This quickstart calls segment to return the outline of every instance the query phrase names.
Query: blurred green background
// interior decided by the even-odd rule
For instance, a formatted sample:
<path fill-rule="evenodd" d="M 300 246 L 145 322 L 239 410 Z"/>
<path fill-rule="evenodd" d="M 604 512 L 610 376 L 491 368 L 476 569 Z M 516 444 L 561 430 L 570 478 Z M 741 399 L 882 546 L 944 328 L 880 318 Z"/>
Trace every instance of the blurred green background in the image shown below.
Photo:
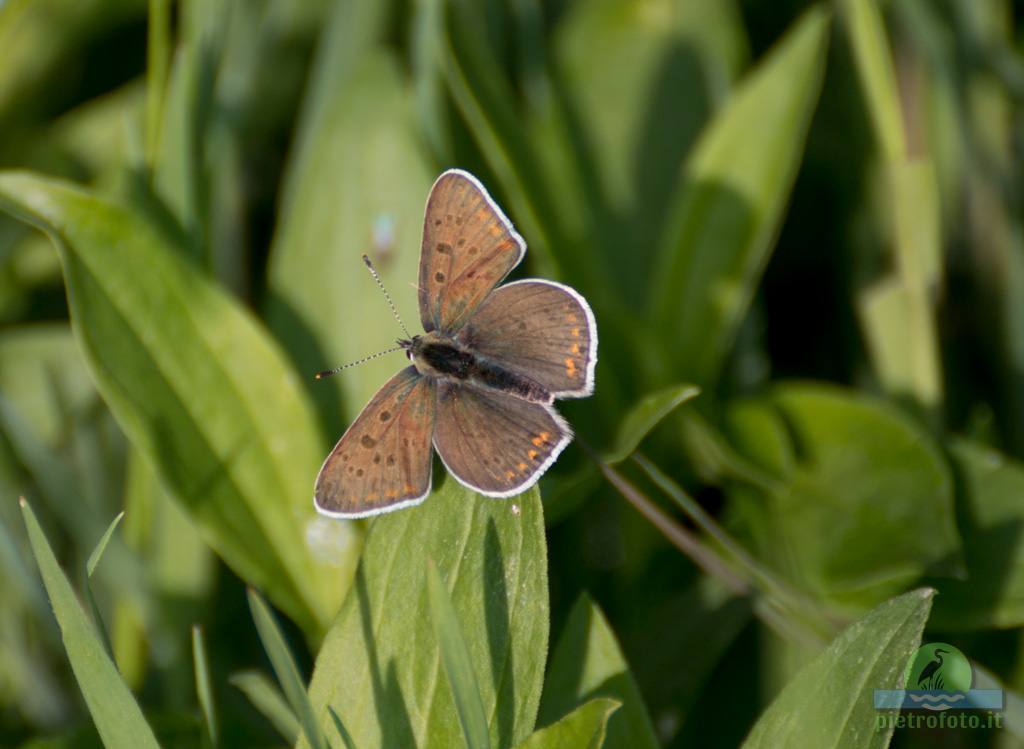
<path fill-rule="evenodd" d="M 1022 6 L 1003 0 L 482 0 L 0 0 L 0 346 L 0 746 L 98 746 L 37 573 L 16 500 L 28 496 L 73 584 L 84 584 L 86 559 L 115 514 L 127 512 L 91 585 L 119 667 L 164 743 L 189 747 L 200 741 L 189 627 L 202 625 L 220 709 L 223 746 L 278 746 L 276 730 L 226 679 L 266 664 L 246 603 L 245 584 L 258 585 L 287 619 L 288 637 L 306 673 L 357 564 L 363 525 L 316 520 L 309 498 L 319 462 L 365 401 L 402 362 L 396 353 L 316 384 L 311 373 L 387 348 L 400 332 L 358 257 L 373 257 L 407 325 L 418 325 L 414 290 L 423 207 L 432 180 L 452 165 L 476 173 L 527 240 L 529 252 L 516 277 L 539 275 L 574 285 L 593 305 L 601 335 L 595 396 L 559 406 L 600 466 L 574 445 L 542 481 L 553 641 L 583 590 L 601 606 L 632 670 L 659 743 L 674 747 L 737 746 L 782 687 L 843 626 L 893 596 L 926 584 L 938 589 L 924 639 L 952 642 L 1012 691 L 1024 684 L 1024 224 L 1021 217 L 1024 62 L 1017 48 Z M 1024 735 L 1016 730 L 897 731 L 896 746 L 1020 746 Z M 680 549 L 679 533 L 697 539 L 709 558 L 732 560 L 724 570 Z M 801 602 L 780 619 L 760 605 L 781 598 Z M 217 472 L 241 455 L 230 482 Z"/>

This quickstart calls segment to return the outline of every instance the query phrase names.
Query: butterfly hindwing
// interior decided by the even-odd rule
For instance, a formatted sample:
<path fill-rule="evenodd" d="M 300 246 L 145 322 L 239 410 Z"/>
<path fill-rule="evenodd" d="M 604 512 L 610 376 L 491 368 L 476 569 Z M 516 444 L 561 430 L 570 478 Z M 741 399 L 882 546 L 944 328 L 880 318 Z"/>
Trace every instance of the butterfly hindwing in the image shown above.
<path fill-rule="evenodd" d="M 418 503 L 430 492 L 432 459 L 431 447 L 436 399 L 434 382 L 418 374 L 411 365 L 395 375 L 378 391 L 341 438 L 326 460 L 317 478 L 315 489 L 315 504 L 322 513 L 342 517 L 358 517 L 376 514 Z"/>
<path fill-rule="evenodd" d="M 427 202 L 420 262 L 419 301 L 421 319 L 425 330 L 452 333 L 462 326 L 488 294 L 520 261 L 525 252 L 525 243 L 479 182 L 467 172 L 450 170 L 440 176 L 433 186 Z"/>
<path fill-rule="evenodd" d="M 518 494 L 533 485 L 572 438 L 571 431 L 550 405 L 527 402 L 499 391 L 442 381 L 438 383 L 434 445 L 449 472 L 461 483 L 483 494 L 500 497 Z"/>
<path fill-rule="evenodd" d="M 584 299 L 572 289 L 549 281 L 529 279 L 501 286 L 488 296 L 457 334 L 456 340 L 478 355 L 503 368 L 528 377 L 558 398 L 587 396 L 592 392 L 594 368 L 596 364 L 597 332 L 593 314 Z"/>

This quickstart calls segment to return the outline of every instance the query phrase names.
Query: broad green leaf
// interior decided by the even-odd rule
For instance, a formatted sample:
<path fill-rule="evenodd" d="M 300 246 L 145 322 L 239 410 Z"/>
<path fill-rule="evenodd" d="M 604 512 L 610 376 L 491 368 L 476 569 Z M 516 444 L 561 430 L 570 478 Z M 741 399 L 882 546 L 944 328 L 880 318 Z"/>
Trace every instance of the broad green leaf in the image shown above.
<path fill-rule="evenodd" d="M 758 494 L 736 492 L 732 495 L 758 550 L 758 556 L 776 567 L 792 582 L 838 606 L 856 613 L 904 589 L 927 572 L 956 571 L 961 544 L 955 525 L 951 476 L 945 461 L 926 431 L 890 405 L 835 387 L 805 383 L 777 387 L 761 406 L 776 411 L 786 424 L 798 461 L 784 480 Z"/>
<path fill-rule="evenodd" d="M 310 744 L 318 749 L 326 747 L 320 727 L 314 716 L 304 682 L 288 646 L 271 611 L 260 595 L 255 591 L 249 588 L 248 599 L 250 608 L 261 641 L 292 711 L 298 716 L 301 728 Z"/>
<path fill-rule="evenodd" d="M 673 376 L 704 386 L 714 382 L 767 262 L 802 155 L 805 139 L 822 81 L 829 28 L 829 12 L 821 6 L 810 10 L 744 80 L 718 115 L 707 125 L 683 171 L 669 210 L 669 217 L 654 275 L 653 314 L 666 339 L 673 341 Z"/>
<path fill-rule="evenodd" d="M 691 385 L 676 385 L 647 395 L 634 405 L 621 422 L 613 448 L 604 458 L 605 462 L 612 464 L 620 462 L 628 458 L 652 430 L 666 417 L 683 404 L 699 395 L 700 389 Z"/>
<path fill-rule="evenodd" d="M 584 593 L 578 600 L 552 653 L 548 677 L 545 683 L 538 724 L 551 725 L 571 711 L 597 697 L 609 697 L 620 703 L 623 708 L 609 720 L 605 745 L 610 749 L 659 746 L 641 695 L 612 631 L 599 607 Z"/>
<path fill-rule="evenodd" d="M 878 727 L 876 720 L 883 714 L 873 708 L 873 690 L 878 689 L 901 689 L 908 662 L 919 645 L 934 593 L 931 589 L 919 589 L 883 603 L 844 631 L 816 658 L 801 670 L 761 716 L 744 743 L 744 749 L 787 747 L 824 747 L 841 746 L 849 749 L 886 748 L 891 740 L 893 727 Z"/>
<path fill-rule="evenodd" d="M 347 542 L 326 550 L 309 546 L 316 517 L 308 494 L 322 454 L 311 410 L 279 350 L 249 315 L 168 247 L 149 224 L 125 208 L 63 183 L 23 173 L 0 173 L 0 205 L 47 231 L 61 252 L 74 329 L 98 387 L 125 432 L 156 469 L 170 492 L 189 509 L 207 540 L 244 579 L 265 589 L 272 598 L 311 634 L 317 633 L 333 615 L 357 550 L 344 524 L 331 525 Z"/>
<path fill-rule="evenodd" d="M 326 705 L 334 707 L 359 749 L 396 746 L 447 747 L 462 745 L 463 737 L 450 689 L 445 688 L 437 637 L 432 625 L 427 586 L 427 564 L 430 559 L 447 581 L 478 681 L 493 747 L 508 748 L 528 737 L 534 728 L 546 660 L 548 624 L 547 562 L 541 501 L 536 489 L 505 501 L 482 497 L 435 473 L 436 490 L 420 505 L 373 519 L 355 583 L 318 656 L 310 690 L 318 718 L 327 719 Z"/>
<path fill-rule="evenodd" d="M 1024 466 L 989 448 L 964 440 L 956 440 L 950 446 L 959 489 L 959 528 L 962 535 L 967 574 L 965 579 L 929 579 L 939 592 L 932 619 L 933 626 L 942 631 L 972 630 L 996 627 L 1018 627 L 1024 624 L 1024 480 Z"/>
<path fill-rule="evenodd" d="M 432 562 L 428 562 L 427 584 L 431 615 L 439 645 L 442 661 L 468 749 L 487 749 L 489 743 L 487 722 L 471 657 L 462 632 L 458 617 L 444 583 Z"/>
<path fill-rule="evenodd" d="M 558 721 L 535 732 L 525 741 L 518 745 L 515 749 L 560 749 L 567 747 L 582 749 L 601 749 L 605 744 L 607 725 L 610 717 L 621 706 L 616 700 L 605 698 L 596 698 L 586 702 Z"/>
<path fill-rule="evenodd" d="M 414 286 L 417 279 L 424 206 L 433 176 L 415 139 L 412 101 L 402 82 L 398 62 L 389 52 L 368 48 L 366 58 L 352 62 L 345 71 L 318 71 L 327 78 L 313 89 L 322 99 L 306 110 L 300 131 L 299 154 L 289 173 L 283 216 L 271 250 L 269 322 L 308 381 L 331 440 L 337 437 L 347 424 L 345 413 L 353 417 L 385 380 L 403 365 L 400 354 L 381 357 L 346 371 L 344 376 L 313 382 L 313 373 L 392 347 L 402 331 L 360 258 L 365 252 L 373 259 L 407 327 L 419 331 L 419 318 Z M 322 87 L 332 81 L 335 88 Z"/>
<path fill-rule="evenodd" d="M 34 554 L 61 631 L 67 655 L 94 722 L 106 746 L 110 749 L 142 749 L 159 746 L 139 707 L 83 611 L 66 577 L 60 568 L 31 508 L 26 501 L 21 500 L 22 512 Z"/>
<path fill-rule="evenodd" d="M 1008 734 L 1012 734 L 1017 740 L 1024 741 L 1024 697 L 1018 692 L 1008 688 L 996 678 L 993 674 L 976 662 L 972 662 L 972 667 L 974 671 L 974 689 L 1002 689 L 1004 693 L 1004 708 L 1002 712 L 1003 726 Z M 1013 745 L 1007 742 L 1008 746 Z"/>
<path fill-rule="evenodd" d="M 300 725 L 298 719 L 277 687 L 266 675 L 253 671 L 234 673 L 229 680 L 233 685 L 243 692 L 256 709 L 270 722 L 289 745 L 295 744 L 300 735 Z"/>
<path fill-rule="evenodd" d="M 205 730 L 204 734 L 209 746 L 215 748 L 218 744 L 219 731 L 208 660 L 201 627 L 195 625 L 192 629 L 193 666 L 195 679 L 196 691 Z"/>

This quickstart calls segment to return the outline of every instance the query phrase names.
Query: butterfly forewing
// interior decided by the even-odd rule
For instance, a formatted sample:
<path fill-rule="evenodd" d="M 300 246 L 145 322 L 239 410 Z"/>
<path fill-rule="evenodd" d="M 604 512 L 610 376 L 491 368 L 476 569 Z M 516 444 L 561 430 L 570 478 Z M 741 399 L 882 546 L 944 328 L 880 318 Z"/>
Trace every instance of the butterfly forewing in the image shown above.
<path fill-rule="evenodd" d="M 503 392 L 440 381 L 437 388 L 437 403 L 434 445 L 448 470 L 462 483 L 479 492 L 492 496 L 512 496 L 533 485 L 571 439 L 571 431 L 550 406 L 527 402 Z"/>
<path fill-rule="evenodd" d="M 420 265 L 419 304 L 422 323 L 425 330 L 453 333 L 461 327 L 493 288 L 518 264 L 525 252 L 525 243 L 475 178 L 460 170 L 450 170 L 439 177 L 432 188 L 426 207 Z"/>
<path fill-rule="evenodd" d="M 597 343 L 597 332 L 592 312 L 581 296 L 567 287 L 547 281 L 531 279 L 504 285 L 489 295 L 458 333 L 456 339 L 475 353 L 504 368 L 528 377 L 557 397 L 581 397 L 592 393 Z"/>
<path fill-rule="evenodd" d="M 342 517 L 357 517 L 375 514 L 417 503 L 429 493 L 431 482 L 431 444 L 436 400 L 434 383 L 410 366 L 393 376 L 376 394 L 345 433 L 327 458 L 317 478 L 315 490 L 315 503 L 322 512 Z"/>

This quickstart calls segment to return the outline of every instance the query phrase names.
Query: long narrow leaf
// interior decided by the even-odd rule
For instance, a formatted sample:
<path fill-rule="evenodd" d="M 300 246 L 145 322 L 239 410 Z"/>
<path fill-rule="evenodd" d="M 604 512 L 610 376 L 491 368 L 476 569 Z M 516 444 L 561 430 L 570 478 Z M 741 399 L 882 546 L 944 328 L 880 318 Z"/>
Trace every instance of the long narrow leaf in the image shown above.
<path fill-rule="evenodd" d="M 428 594 L 433 623 L 438 639 L 441 657 L 452 693 L 468 749 L 487 749 L 489 742 L 487 721 L 471 657 L 462 633 L 457 614 L 444 583 L 434 564 L 430 562 L 428 566 L 427 578 Z"/>
<path fill-rule="evenodd" d="M 829 27 L 829 12 L 819 6 L 808 12 L 745 80 L 721 112 L 708 124 L 683 172 L 678 192 L 669 212 L 669 220 L 654 278 L 653 313 L 667 340 L 672 340 L 673 377 L 705 386 L 713 382 L 751 300 L 772 247 L 803 152 L 804 143 L 823 77 Z"/>
<path fill-rule="evenodd" d="M 206 732 L 205 736 L 211 748 L 218 746 L 219 730 L 212 686 L 202 630 L 199 626 L 192 626 L 192 645 L 196 690 Z"/>
<path fill-rule="evenodd" d="M 270 722 L 290 746 L 298 741 L 301 731 L 299 722 L 281 692 L 266 675 L 253 671 L 235 673 L 228 680 L 244 694 L 258 711 Z"/>
<path fill-rule="evenodd" d="M 300 725 L 313 749 L 323 749 L 325 746 L 322 734 L 297 666 L 272 613 L 258 593 L 251 589 L 248 592 L 249 605 L 262 643 L 289 704 L 299 719 Z"/>
<path fill-rule="evenodd" d="M 135 699 L 121 677 L 78 602 L 69 582 L 61 569 L 29 504 L 22 499 L 21 507 L 31 545 L 60 629 L 69 660 L 91 715 L 105 745 L 110 749 L 157 749 L 158 744 Z"/>

